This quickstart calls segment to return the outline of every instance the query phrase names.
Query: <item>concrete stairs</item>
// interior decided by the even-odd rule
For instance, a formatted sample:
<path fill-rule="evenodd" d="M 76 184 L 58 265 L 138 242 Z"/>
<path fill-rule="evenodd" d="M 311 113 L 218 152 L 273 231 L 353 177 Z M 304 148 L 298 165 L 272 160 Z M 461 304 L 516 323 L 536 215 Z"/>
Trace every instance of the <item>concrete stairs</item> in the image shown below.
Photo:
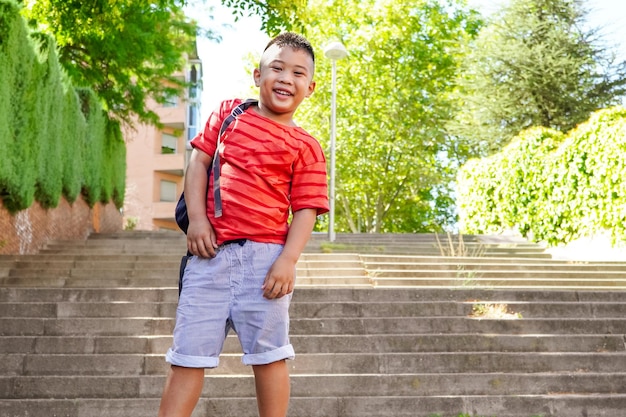
<path fill-rule="evenodd" d="M 326 234 L 314 234 L 311 239 L 306 252 L 341 253 L 379 254 L 435 256 L 492 257 L 541 258 L 550 258 L 541 245 L 535 244 L 522 239 L 511 236 L 454 235 L 444 234 L 337 234 L 335 242 L 328 242 Z"/>
<path fill-rule="evenodd" d="M 297 288 L 292 305 L 292 340 L 298 356 L 289 363 L 293 380 L 289 417 L 456 416 L 460 413 L 489 417 L 573 416 L 624 417 L 626 407 L 626 292 L 620 280 L 626 272 L 626 263 L 571 263 L 549 260 L 536 246 L 520 242 L 519 253 L 511 242 L 491 243 L 494 251 L 508 244 L 509 256 L 448 257 L 424 252 L 429 240 L 428 236 L 393 236 L 373 235 L 377 245 L 384 239 L 406 251 L 396 255 L 387 248 L 354 252 L 331 245 L 316 235 L 299 263 Z M 0 417 L 76 417 L 155 416 L 167 368 L 163 355 L 170 343 L 177 298 L 178 261 L 185 248 L 184 238 L 175 233 L 127 232 L 114 235 L 95 235 L 84 242 L 53 242 L 37 256 L 0 256 Z M 207 371 L 203 395 L 193 416 L 256 417 L 252 371 L 240 363 L 240 349 L 235 336 L 229 336 L 219 368 Z M 359 247 L 367 247 L 367 236 L 339 236 L 337 240 L 360 239 Z M 468 278 L 458 276 L 459 271 L 478 271 Z M 537 250 L 538 256 L 530 256 L 529 249 Z"/>

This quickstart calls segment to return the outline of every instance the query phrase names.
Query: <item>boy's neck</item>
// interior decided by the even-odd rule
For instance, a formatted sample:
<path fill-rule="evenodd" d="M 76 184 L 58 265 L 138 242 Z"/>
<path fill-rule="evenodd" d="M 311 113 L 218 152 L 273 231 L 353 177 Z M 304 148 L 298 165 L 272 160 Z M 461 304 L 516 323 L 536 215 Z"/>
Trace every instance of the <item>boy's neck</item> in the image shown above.
<path fill-rule="evenodd" d="M 293 127 L 297 127 L 297 125 L 293 119 L 293 113 L 289 114 L 277 114 L 273 112 L 266 110 L 268 109 L 259 102 L 253 109 L 260 115 L 282 125 Z"/>

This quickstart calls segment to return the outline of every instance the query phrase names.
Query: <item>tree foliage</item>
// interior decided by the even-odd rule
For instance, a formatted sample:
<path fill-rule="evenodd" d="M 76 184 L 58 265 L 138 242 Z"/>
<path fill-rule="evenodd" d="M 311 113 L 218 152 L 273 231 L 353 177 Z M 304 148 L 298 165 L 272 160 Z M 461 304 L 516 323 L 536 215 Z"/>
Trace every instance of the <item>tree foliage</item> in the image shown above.
<path fill-rule="evenodd" d="M 459 60 L 458 47 L 477 30 L 479 23 L 477 15 L 464 8 L 461 1 L 438 2 L 421 0 L 412 2 L 384 1 L 331 1 L 311 0 L 303 17 L 303 24 L 311 44 L 322 47 L 334 40 L 340 40 L 349 51 L 349 57 L 337 62 L 337 102 L 336 187 L 337 209 L 336 230 L 343 232 L 416 232 L 437 230 L 453 221 L 452 204 L 448 188 L 452 172 L 441 155 L 446 153 L 449 143 L 443 127 L 451 112 L 449 97 Z M 302 107 L 299 113 L 302 117 L 301 123 L 325 144 L 329 143 L 329 113 L 331 97 L 331 63 L 317 50 L 316 93 Z"/>
<path fill-rule="evenodd" d="M 493 17 L 472 45 L 460 73 L 460 113 L 449 129 L 459 137 L 464 149 L 484 154 L 500 148 L 521 131 L 532 126 L 542 126 L 565 132 L 587 119 L 592 111 L 618 103 L 620 98 L 626 91 L 626 62 L 616 63 L 610 51 L 602 47 L 596 30 L 585 30 L 587 14 L 580 0 L 511 0 L 509 4 Z"/>
<path fill-rule="evenodd" d="M 183 67 L 185 54 L 193 52 L 196 27 L 184 14 L 182 0 L 119 0 L 113 3 L 106 0 L 83 1 L 79 0 L 25 0 L 24 14 L 38 29 L 55 37 L 59 48 L 60 61 L 75 85 L 92 88 L 104 103 L 105 110 L 121 121 L 130 123 L 134 114 L 141 122 L 158 123 L 158 116 L 147 107 L 148 97 L 162 103 L 169 95 L 178 95 L 185 81 L 175 76 Z"/>
<path fill-rule="evenodd" d="M 255 15 L 261 17 L 261 30 L 272 36 L 276 35 L 284 30 L 303 30 L 305 25 L 301 24 L 306 12 L 307 0 L 266 0 L 261 2 L 253 0 L 222 0 L 222 4 L 230 8 L 236 17 L 241 17 L 245 15 Z"/>
<path fill-rule="evenodd" d="M 626 184 L 623 180 L 626 175 L 626 109 L 621 106 L 595 112 L 587 122 L 581 124 L 567 134 L 544 128 L 534 128 L 524 131 L 499 152 L 487 158 L 470 160 L 459 172 L 459 200 L 462 230 L 468 233 L 499 233 L 513 229 L 530 238 L 555 245 L 570 242 L 581 237 L 610 233 L 615 241 L 626 241 Z"/>
<path fill-rule="evenodd" d="M 118 0 L 114 2 L 103 0 L 84 1 L 80 0 L 17 0 L 24 4 L 23 13 L 38 30 L 54 36 L 59 48 L 60 60 L 75 86 L 92 88 L 101 100 L 109 115 L 124 123 L 132 124 L 135 118 L 142 122 L 159 125 L 158 117 L 147 105 L 149 98 L 161 103 L 172 96 L 181 94 L 186 82 L 178 75 L 184 67 L 185 59 L 188 54 L 195 54 L 195 37 L 199 34 L 215 39 L 220 38 L 215 28 L 201 28 L 185 14 L 185 6 L 191 3 L 205 3 L 207 0 Z M 305 1 L 268 0 L 263 2 L 252 0 L 222 0 L 223 5 L 230 7 L 236 16 L 256 14 L 261 17 L 262 29 L 273 35 L 285 29 L 291 29 L 299 19 L 299 13 L 305 9 Z"/>

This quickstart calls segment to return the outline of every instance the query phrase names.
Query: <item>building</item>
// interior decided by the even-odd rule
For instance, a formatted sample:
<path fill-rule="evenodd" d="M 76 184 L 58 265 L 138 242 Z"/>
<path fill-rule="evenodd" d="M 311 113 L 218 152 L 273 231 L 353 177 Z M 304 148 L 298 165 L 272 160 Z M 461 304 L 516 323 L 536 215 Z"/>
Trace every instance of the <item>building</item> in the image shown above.
<path fill-rule="evenodd" d="M 162 106 L 152 102 L 153 109 L 160 117 L 163 128 L 146 125 L 138 125 L 135 131 L 125 133 L 127 148 L 127 161 L 126 192 L 124 206 L 124 223 L 126 229 L 147 230 L 156 230 L 165 229 L 178 230 L 174 217 L 175 206 L 183 189 L 184 172 L 191 149 L 189 143 L 201 128 L 200 113 L 200 101 L 202 89 L 202 65 L 197 52 L 189 58 L 184 77 L 191 84 L 183 97 L 174 97 Z"/>

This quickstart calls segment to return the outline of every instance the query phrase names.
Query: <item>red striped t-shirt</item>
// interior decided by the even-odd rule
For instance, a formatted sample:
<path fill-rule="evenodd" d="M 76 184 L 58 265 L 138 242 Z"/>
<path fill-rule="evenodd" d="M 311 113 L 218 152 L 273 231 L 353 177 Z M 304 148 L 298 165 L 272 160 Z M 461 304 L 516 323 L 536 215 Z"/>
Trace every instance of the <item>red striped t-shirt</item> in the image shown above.
<path fill-rule="evenodd" d="M 207 192 L 207 215 L 216 232 L 218 244 L 230 240 L 244 238 L 260 242 L 284 244 L 288 230 L 288 220 L 290 209 L 294 212 L 303 209 L 311 208 L 317 210 L 318 215 L 328 211 L 327 179 L 325 158 L 319 142 L 302 128 L 282 125 L 259 114 L 251 107 L 232 122 L 221 137 L 219 150 L 221 166 L 220 184 L 223 212 L 221 217 L 215 219 L 213 193 Z M 203 131 L 190 142 L 192 146 L 212 156 L 215 152 L 219 130 L 222 122 L 242 100 L 237 99 L 222 102 L 218 109 L 210 115 Z M 213 190 L 213 175 L 210 175 L 209 190 Z"/>

